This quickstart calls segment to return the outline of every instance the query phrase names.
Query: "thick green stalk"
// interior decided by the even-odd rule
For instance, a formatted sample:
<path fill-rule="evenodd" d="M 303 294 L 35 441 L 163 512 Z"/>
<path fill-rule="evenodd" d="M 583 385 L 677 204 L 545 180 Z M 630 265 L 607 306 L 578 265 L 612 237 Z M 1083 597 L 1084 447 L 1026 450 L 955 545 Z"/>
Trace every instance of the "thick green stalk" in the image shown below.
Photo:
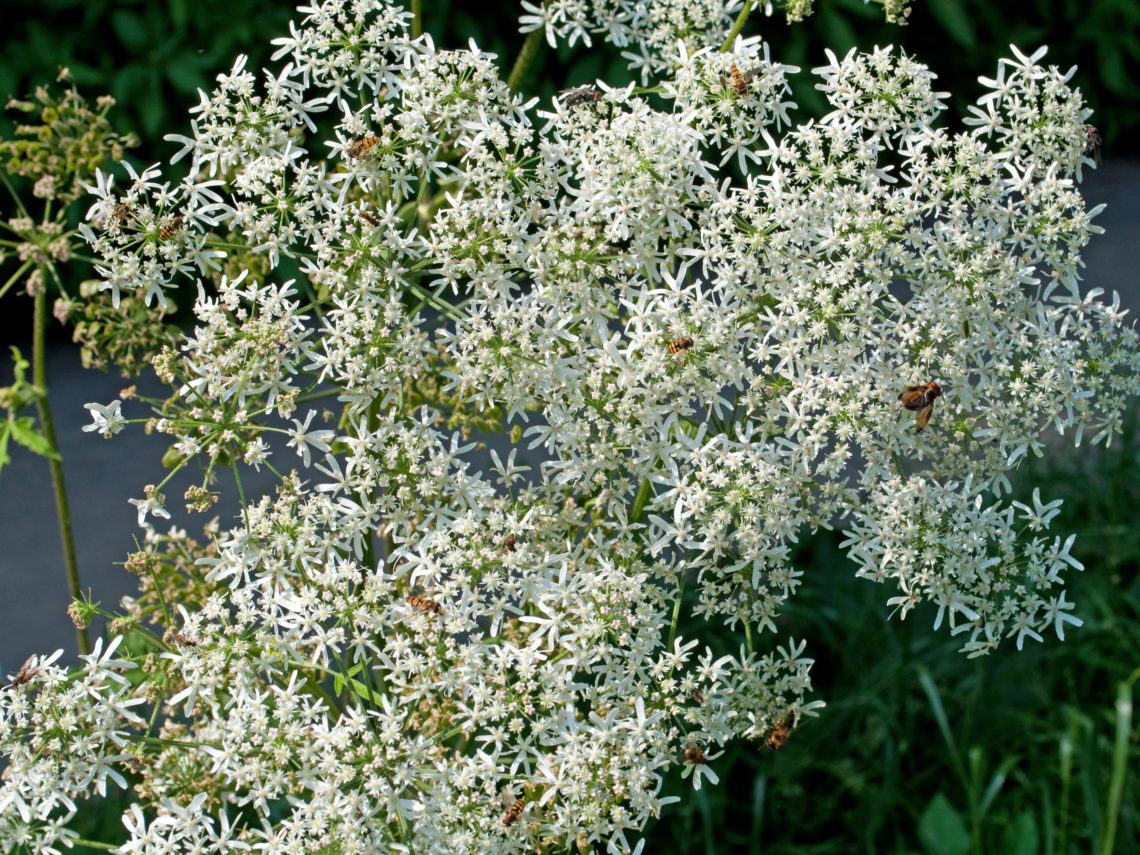
<path fill-rule="evenodd" d="M 529 33 L 522 48 L 508 79 L 508 87 L 512 93 L 519 91 L 521 84 L 526 73 L 537 57 L 545 40 L 545 27 L 541 27 Z"/>
<path fill-rule="evenodd" d="M 411 11 L 413 15 L 411 34 L 413 38 L 418 38 L 423 33 L 421 0 L 411 0 Z"/>
<path fill-rule="evenodd" d="M 36 400 L 44 437 L 50 447 L 58 453 L 58 448 L 50 406 L 48 401 L 45 368 L 45 341 L 48 311 L 48 295 L 42 283 L 34 298 L 33 347 L 32 371 L 34 384 L 42 393 Z M 81 592 L 68 503 L 61 460 L 57 457 L 48 459 L 55 499 L 69 592 L 73 601 L 80 598 Z M 76 628 L 78 649 L 81 654 L 88 654 L 90 650 L 87 629 Z"/>
<path fill-rule="evenodd" d="M 722 46 L 721 52 L 726 52 L 730 50 L 733 42 L 741 31 L 754 6 L 754 0 L 746 0 L 745 4 L 738 15 L 733 27 Z"/>

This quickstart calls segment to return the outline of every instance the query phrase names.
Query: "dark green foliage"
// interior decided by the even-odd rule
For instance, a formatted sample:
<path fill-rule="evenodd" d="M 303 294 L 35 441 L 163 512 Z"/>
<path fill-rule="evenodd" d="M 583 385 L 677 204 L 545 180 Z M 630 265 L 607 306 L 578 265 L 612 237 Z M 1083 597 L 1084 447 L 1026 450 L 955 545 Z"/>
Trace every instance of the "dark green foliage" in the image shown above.
<path fill-rule="evenodd" d="M 269 40 L 285 32 L 289 19 L 295 15 L 294 4 L 259 0 L 170 0 L 162 3 L 129 0 L 6 0 L 4 7 L 6 37 L 0 57 L 0 96 L 22 96 L 39 84 L 53 80 L 60 66 L 69 66 L 80 88 L 89 93 L 109 93 L 119 101 L 117 120 L 121 129 L 135 131 L 147 142 L 158 140 L 166 133 L 185 130 L 187 108 L 197 102 L 197 88 L 210 89 L 215 75 L 231 67 L 237 53 L 249 54 L 252 68 L 267 64 L 272 49 Z"/>

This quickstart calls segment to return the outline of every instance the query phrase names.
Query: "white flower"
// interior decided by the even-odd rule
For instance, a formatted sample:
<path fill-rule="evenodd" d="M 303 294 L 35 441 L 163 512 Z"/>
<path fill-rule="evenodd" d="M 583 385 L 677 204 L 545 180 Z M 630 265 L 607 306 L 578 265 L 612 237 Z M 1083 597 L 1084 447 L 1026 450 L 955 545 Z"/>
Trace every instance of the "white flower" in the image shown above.
<path fill-rule="evenodd" d="M 309 425 L 316 411 L 309 410 L 303 423 L 297 419 L 293 419 L 294 429 L 288 432 L 290 439 L 287 445 L 296 448 L 298 456 L 302 457 L 305 466 L 309 467 L 311 463 L 310 446 L 322 452 L 330 451 L 329 441 L 335 437 L 335 432 L 331 430 L 321 430 L 309 431 Z"/>
<path fill-rule="evenodd" d="M 128 499 L 129 502 L 138 508 L 138 525 L 143 526 L 149 513 L 159 518 L 170 519 L 170 513 L 164 508 L 165 498 L 153 485 L 148 485 L 144 488 L 145 498 L 141 499 Z"/>
<path fill-rule="evenodd" d="M 105 438 L 109 438 L 123 429 L 127 422 L 120 412 L 121 401 L 117 399 L 105 406 L 95 403 L 88 403 L 83 406 L 92 413 L 93 423 L 82 428 L 83 432 L 99 431 Z"/>

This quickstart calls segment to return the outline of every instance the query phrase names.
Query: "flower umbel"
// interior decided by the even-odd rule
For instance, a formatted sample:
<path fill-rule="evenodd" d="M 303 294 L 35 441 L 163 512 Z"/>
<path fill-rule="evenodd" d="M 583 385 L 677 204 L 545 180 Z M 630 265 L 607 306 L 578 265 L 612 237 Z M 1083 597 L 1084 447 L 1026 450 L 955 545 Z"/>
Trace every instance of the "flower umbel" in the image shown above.
<path fill-rule="evenodd" d="M 77 774 L 13 738 L 3 743 L 18 777 L 0 839 L 59 839 L 52 818 L 125 766 L 140 776 L 122 851 L 524 853 L 573 839 L 620 854 L 669 800 L 661 792 L 670 771 L 712 787 L 720 747 L 737 738 L 778 747 L 815 712 L 805 641 L 777 641 L 787 602 L 812 581 L 790 561 L 802 532 L 841 523 L 861 577 L 894 584 L 898 614 L 926 613 L 977 654 L 1077 624 L 1063 590 L 1071 542 L 1047 534 L 1055 504 L 1009 502 L 1007 473 L 1052 430 L 1111 439 L 1135 380 L 1140 348 L 1118 311 L 1081 290 L 1079 252 L 1096 228 L 1075 186 L 1086 156 L 1087 110 L 1062 73 L 1023 53 L 1006 62 L 966 132 L 944 130 L 945 98 L 922 63 L 890 49 L 848 54 L 814 70 L 830 112 L 799 127 L 789 123 L 793 72 L 757 37 L 726 38 L 742 3 L 622 3 L 526 5 L 523 26 L 567 41 L 599 35 L 622 47 L 665 102 L 603 84 L 545 107 L 512 92 L 477 46 L 451 52 L 408 33 L 406 13 L 379 0 L 313 2 L 277 48 L 284 65 L 258 78 L 239 60 L 200 101 L 182 147 L 190 177 L 174 185 L 156 168 L 133 174 L 121 197 L 100 177 L 91 222 L 130 205 L 130 226 L 87 229 L 108 292 L 161 301 L 175 281 L 199 285 L 195 330 L 154 362 L 175 390 L 151 425 L 173 436 L 176 466 L 199 458 L 207 471 L 266 465 L 275 436 L 302 457 L 307 479 L 284 474 L 275 495 L 245 496 L 239 524 L 192 548 L 183 533 L 157 534 L 147 518 L 168 516 L 158 486 L 134 501 L 149 542 L 130 562 L 145 583 L 122 626 L 157 624 L 142 685 L 123 687 L 91 658 L 72 680 L 91 697 L 74 714 L 101 723 Z M 478 422 L 503 428 L 512 449 L 481 464 L 467 431 Z M 9 733 L 37 734 L 54 726 L 8 690 Z M 134 701 L 159 698 L 157 736 L 131 742 Z M 907 388 L 938 389 L 919 426 L 898 398 Z M 121 420 L 117 403 L 88 406 L 105 435 Z M 259 258 L 257 270 L 229 267 L 235 246 Z M 206 482 L 186 495 L 204 509 L 216 491 Z M 312 428 L 317 399 L 329 405 L 325 430 Z M 336 125 L 326 134 L 311 117 L 324 110 Z"/>

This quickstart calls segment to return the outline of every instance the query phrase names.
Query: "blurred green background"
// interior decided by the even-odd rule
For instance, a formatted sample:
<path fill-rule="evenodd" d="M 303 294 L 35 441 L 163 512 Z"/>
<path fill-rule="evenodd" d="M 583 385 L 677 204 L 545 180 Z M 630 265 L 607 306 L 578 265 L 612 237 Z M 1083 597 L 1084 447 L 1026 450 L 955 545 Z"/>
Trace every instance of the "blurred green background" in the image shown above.
<path fill-rule="evenodd" d="M 1140 533 L 1133 516 L 1140 503 L 1140 442 L 1133 422 L 1124 439 L 1105 452 L 1058 455 L 1022 468 L 1015 493 L 1025 499 L 1034 484 L 1066 505 L 1053 530 L 1081 533 L 1074 552 L 1088 569 L 1073 580 L 1070 594 L 1086 626 L 1018 654 L 1010 647 L 987 659 L 967 661 L 955 652 L 959 643 L 929 629 L 933 611 L 918 609 L 906 623 L 886 620 L 885 591 L 857 580 L 828 532 L 805 541 L 798 559 L 809 583 L 779 633 L 808 638 L 816 659 L 815 689 L 829 704 L 821 716 L 802 725 L 778 753 L 737 744 L 716 765 L 722 783 L 694 793 L 687 781 L 668 782 L 681 798 L 650 831 L 646 852 L 710 853 L 889 853 L 893 855 L 1072 855 L 1140 852 L 1140 800 L 1136 783 L 1137 729 L 1127 699 L 1140 661 Z M 67 65 L 88 97 L 109 91 L 120 103 L 111 120 L 143 140 L 131 156 L 140 165 L 168 159 L 175 147 L 161 136 L 184 131 L 196 94 L 244 52 L 254 68 L 267 64 L 273 39 L 295 14 L 292 4 L 251 0 L 6 0 L 0 95 L 22 96 Z M 958 115 L 982 92 L 977 76 L 990 76 L 1011 42 L 1027 50 L 1048 43 L 1047 63 L 1080 67 L 1075 79 L 1105 137 L 1106 158 L 1135 156 L 1140 107 L 1135 77 L 1140 51 L 1140 3 L 1114 0 L 1031 0 L 1017 4 L 961 0 L 916 0 L 908 27 L 885 25 L 877 8 L 856 0 L 818 0 L 816 15 L 800 26 L 755 15 L 749 29 L 771 41 L 773 59 L 809 68 L 824 62 L 823 51 L 897 43 L 933 68 Z M 440 46 L 461 47 L 469 38 L 511 63 L 522 41 L 510 5 L 424 0 L 425 25 Z M 616 84 L 628 80 L 623 61 L 605 49 L 579 47 L 548 52 L 523 89 L 546 99 L 561 88 L 602 78 Z M 116 810 L 89 813 L 87 823 L 120 829 Z M 808 85 L 797 93 L 807 113 L 819 107 L 817 94 Z M 3 316 L 18 319 L 29 301 L 9 299 Z M 85 837 L 108 838 L 91 828 Z"/>

